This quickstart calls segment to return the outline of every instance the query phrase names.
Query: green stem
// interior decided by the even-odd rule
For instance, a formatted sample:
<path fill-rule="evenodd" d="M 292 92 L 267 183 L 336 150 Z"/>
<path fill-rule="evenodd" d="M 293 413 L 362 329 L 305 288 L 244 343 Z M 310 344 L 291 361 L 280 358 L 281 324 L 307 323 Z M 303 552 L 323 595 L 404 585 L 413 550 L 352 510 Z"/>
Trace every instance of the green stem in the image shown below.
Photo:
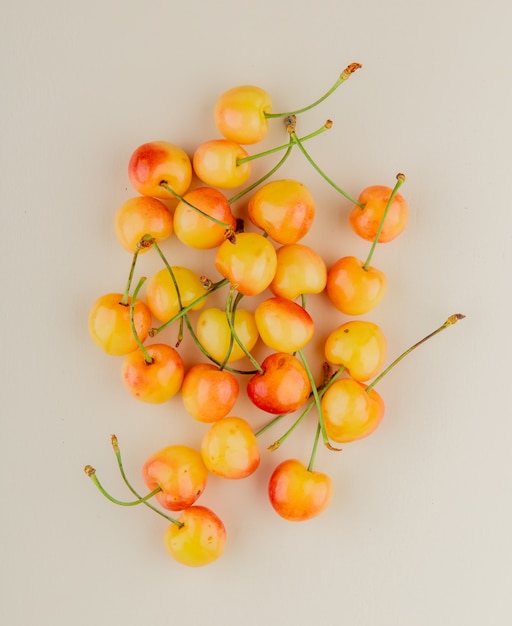
<path fill-rule="evenodd" d="M 390 207 L 400 186 L 405 182 L 405 175 L 400 172 L 397 176 L 397 181 L 391 193 L 387 203 L 380 221 L 378 229 L 373 241 L 372 245 L 367 258 L 363 267 L 364 271 L 368 270 L 372 258 L 378 242 L 380 236 Z"/>
<path fill-rule="evenodd" d="M 129 274 L 123 295 L 121 302 L 122 305 L 128 305 L 129 301 L 129 294 L 131 289 L 131 285 L 133 280 L 134 272 L 137 260 L 141 248 L 138 244 L 133 255 L 130 269 Z"/>
<path fill-rule="evenodd" d="M 142 353 L 145 361 L 148 365 L 153 363 L 153 358 L 149 354 L 141 341 L 136 328 L 134 318 L 134 308 L 137 296 L 140 290 L 146 279 L 146 277 L 141 277 L 134 291 L 132 299 L 130 303 L 130 321 L 132 332 L 138 345 L 138 346 Z"/>
<path fill-rule="evenodd" d="M 234 314 L 232 318 L 231 314 L 233 297 L 236 290 L 236 286 L 233 286 L 230 290 L 228 297 L 226 300 L 226 315 L 232 336 L 249 360 L 259 373 L 263 373 L 263 370 L 257 360 L 253 356 L 243 343 L 238 336 L 235 329 L 234 320 Z"/>
<path fill-rule="evenodd" d="M 163 180 L 160 182 L 160 186 L 170 193 L 181 202 L 182 202 L 195 211 L 219 226 L 223 227 L 229 232 L 233 231 L 232 225 L 224 222 L 203 211 L 191 203 L 185 198 L 176 192 L 168 185 L 167 181 Z"/>
<path fill-rule="evenodd" d="M 150 499 L 154 497 L 157 493 L 161 492 L 161 488 L 159 486 L 145 496 L 141 497 L 134 501 L 120 501 L 107 492 L 100 482 L 96 475 L 96 471 L 91 465 L 86 465 L 84 469 L 85 473 L 90 477 L 92 481 L 101 493 L 110 501 L 117 505 L 128 507 L 146 503 Z"/>
<path fill-rule="evenodd" d="M 237 159 L 237 166 L 253 160 L 270 155 L 277 152 L 285 149 L 289 149 L 290 145 L 290 142 L 289 142 L 262 152 L 239 159 Z M 322 127 L 300 139 L 303 142 L 315 137 L 332 127 L 332 123 L 328 122 L 322 126 Z"/>
<path fill-rule="evenodd" d="M 312 103 L 306 106 L 296 110 L 282 113 L 265 113 L 265 117 L 269 118 L 285 117 L 302 113 L 308 111 L 322 102 L 327 98 L 342 84 L 358 69 L 362 66 L 358 63 L 352 63 L 342 72 L 336 81 L 328 91 L 318 99 Z"/>
<path fill-rule="evenodd" d="M 231 307 L 228 311 L 229 303 L 230 302 L 226 302 L 226 314 L 229 324 L 229 318 L 231 318 L 231 322 L 230 329 L 235 326 L 235 322 L 236 310 L 240 301 L 244 297 L 239 291 Z M 228 348 L 225 356 L 220 366 L 220 369 L 224 369 L 227 364 L 233 348 L 235 342 L 235 338 L 233 332 L 230 332 L 230 336 Z M 231 291 L 227 299 L 232 301 Z"/>
<path fill-rule="evenodd" d="M 319 173 L 321 177 L 337 191 L 352 203 L 358 206 L 362 207 L 363 205 L 358 201 L 352 197 L 340 187 L 319 167 L 306 150 L 303 145 L 301 141 L 295 133 L 291 133 L 291 138 L 301 151 L 307 160 L 314 169 Z"/>
<path fill-rule="evenodd" d="M 121 453 L 116 435 L 112 435 L 111 440 L 112 445 L 116 458 L 116 459 L 121 476 L 125 484 L 135 497 L 140 498 L 139 494 L 131 484 L 128 479 L 125 472 L 122 460 Z M 149 502 L 145 501 L 143 504 L 165 519 L 181 528 L 184 524 L 172 517 L 167 515 L 153 505 Z"/>
<path fill-rule="evenodd" d="M 366 391 L 368 392 L 385 376 L 404 358 L 414 350 L 431 338 L 438 334 L 445 329 L 453 325 L 458 321 L 464 318 L 465 314 L 453 314 L 438 328 L 410 347 L 400 355 L 385 369 L 366 387 Z"/>
<path fill-rule="evenodd" d="M 313 447 L 308 465 L 307 470 L 311 472 L 313 471 L 314 463 L 316 456 L 318 445 L 320 435 L 321 431 L 321 426 L 320 421 L 317 425 L 317 427 L 315 435 Z"/>

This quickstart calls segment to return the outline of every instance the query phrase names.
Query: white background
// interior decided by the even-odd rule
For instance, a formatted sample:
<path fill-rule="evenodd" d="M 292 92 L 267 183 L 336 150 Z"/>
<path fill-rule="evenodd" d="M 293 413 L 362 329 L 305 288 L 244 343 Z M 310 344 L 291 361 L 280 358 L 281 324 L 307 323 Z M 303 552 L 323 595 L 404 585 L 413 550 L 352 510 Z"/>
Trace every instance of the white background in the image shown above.
<path fill-rule="evenodd" d="M 0 619 L 5 626 L 139 624 L 297 625 L 338 623 L 353 626 L 501 625 L 510 622 L 511 544 L 510 274 L 512 241 L 510 196 L 512 83 L 510 31 L 512 6 L 508 0 L 344 1 L 289 2 L 92 0 L 88 2 L 3 0 L 0 11 L 2 284 L 1 550 Z M 119 205 L 132 195 L 126 168 L 132 149 L 146 141 L 165 138 L 192 152 L 200 142 L 217 135 L 210 115 L 217 95 L 231 86 L 250 82 L 269 90 L 276 110 L 294 108 L 316 99 L 352 60 L 364 66 L 323 105 L 299 119 L 300 135 L 333 118 L 334 128 L 308 146 L 326 172 L 353 195 L 369 184 L 393 184 L 397 171 L 408 175 L 402 191 L 411 205 L 411 222 L 401 238 L 377 250 L 373 263 L 389 275 L 388 296 L 369 317 L 381 325 L 388 338 L 390 359 L 460 310 L 467 318 L 415 352 L 378 386 L 386 402 L 386 417 L 374 436 L 346 447 L 339 455 L 320 449 L 315 467 L 331 474 L 336 489 L 331 505 L 319 518 L 302 524 L 290 524 L 276 516 L 266 499 L 266 480 L 277 461 L 294 455 L 307 462 L 314 424 L 305 425 L 273 456 L 263 450 L 281 431 L 262 440 L 262 466 L 255 476 L 240 482 L 211 481 L 201 501 L 222 516 L 229 533 L 223 558 L 207 568 L 189 569 L 174 563 L 162 548 L 163 521 L 144 507 L 125 509 L 105 501 L 83 473 L 83 465 L 93 463 L 104 483 L 119 497 L 126 497 L 110 446 L 110 433 L 118 435 L 129 476 L 141 490 L 140 466 L 148 455 L 171 442 L 197 445 L 205 428 L 184 414 L 179 397 L 166 406 L 144 406 L 127 396 L 119 377 L 120 360 L 104 355 L 91 343 L 86 329 L 88 310 L 98 295 L 123 289 L 131 258 L 115 241 L 112 219 Z M 368 249 L 346 226 L 349 205 L 295 154 L 282 173 L 308 183 L 317 200 L 317 219 L 305 242 L 320 248 L 329 264 L 344 254 L 364 255 Z M 319 297 L 316 302 L 317 335 L 309 355 L 321 361 L 321 339 L 345 318 Z M 191 253 L 175 243 L 166 248 L 172 260 L 215 275 L 210 253 Z M 235 410 L 258 427 L 265 418 L 242 400 Z M 276 121 L 265 147 L 283 141 L 283 131 Z M 187 364 L 195 358 L 186 341 L 182 349 Z M 274 157 L 254 167 L 258 173 L 276 162 Z M 148 256 L 138 272 L 153 269 Z"/>

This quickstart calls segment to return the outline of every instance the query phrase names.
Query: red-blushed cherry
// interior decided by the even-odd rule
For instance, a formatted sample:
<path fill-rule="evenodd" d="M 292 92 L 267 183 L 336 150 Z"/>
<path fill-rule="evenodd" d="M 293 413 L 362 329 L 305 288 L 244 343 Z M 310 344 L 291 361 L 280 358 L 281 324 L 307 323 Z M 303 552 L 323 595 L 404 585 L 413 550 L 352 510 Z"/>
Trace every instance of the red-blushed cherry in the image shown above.
<path fill-rule="evenodd" d="M 201 443 L 201 455 L 206 466 L 211 473 L 226 479 L 239 479 L 244 478 L 254 473 L 260 464 L 260 454 L 257 439 L 251 427 L 247 421 L 239 417 L 229 416 L 221 419 L 212 424 L 204 436 Z"/>
<path fill-rule="evenodd" d="M 154 496 L 163 508 L 173 511 L 183 510 L 193 505 L 205 489 L 208 476 L 208 471 L 204 463 L 200 452 L 188 446 L 176 444 L 163 448 L 149 457 L 143 465 L 142 470 L 142 477 L 150 491 L 158 487 L 162 490 Z"/>
<path fill-rule="evenodd" d="M 265 358 L 261 364 L 262 371 L 255 374 L 250 378 L 247 384 L 247 395 L 254 405 L 260 409 L 272 414 L 284 414 L 292 412 L 301 407 L 308 399 L 312 390 L 311 385 L 307 371 L 303 364 L 294 356 L 288 353 L 277 352 L 271 354 Z"/>
<path fill-rule="evenodd" d="M 305 521 L 315 517 L 325 510 L 332 498 L 332 480 L 327 474 L 311 470 L 305 467 L 303 463 L 295 459 L 289 459 L 280 463 L 273 472 L 268 483 L 268 497 L 273 508 L 283 519 L 290 521 Z"/>
<path fill-rule="evenodd" d="M 344 314 L 354 316 L 366 314 L 375 308 L 381 301 L 385 294 L 387 286 L 387 278 L 383 272 L 372 266 L 365 268 L 363 263 L 354 256 L 341 257 L 329 270 L 327 275 L 326 292 L 333 305 Z"/>
<path fill-rule="evenodd" d="M 260 187 L 250 198 L 247 211 L 251 222 L 263 230 L 275 241 L 281 244 L 295 244 L 309 232 L 315 216 L 315 203 L 310 191 L 302 182 L 288 179 L 270 181 Z"/>
<path fill-rule="evenodd" d="M 272 104 L 269 94 L 261 88 L 253 85 L 241 85 L 225 91 L 218 99 L 214 108 L 214 123 L 221 134 L 226 138 L 241 144 L 254 144 L 264 139 L 268 132 L 268 122 L 265 114 L 270 112 Z"/>
<path fill-rule="evenodd" d="M 378 243 L 385 243 L 391 241 L 403 232 L 408 222 L 408 204 L 401 194 L 395 193 L 388 208 L 388 203 L 394 190 L 390 187 L 379 185 L 373 185 L 363 190 L 358 198 L 359 205 L 354 206 L 349 216 L 349 223 L 354 232 L 365 240 L 373 242 L 377 235 L 379 228 L 382 228 L 378 238 Z M 385 219 L 383 219 L 386 210 Z"/>
<path fill-rule="evenodd" d="M 366 385 L 350 378 L 343 378 L 334 382 L 321 397 L 321 405 L 326 432 L 329 438 L 338 443 L 347 443 L 367 437 L 375 431 L 381 422 L 384 415 L 385 408 L 383 399 L 374 388 L 367 391 Z"/>
<path fill-rule="evenodd" d="M 141 145 L 135 149 L 130 158 L 128 166 L 128 173 L 130 181 L 135 190 L 142 195 L 158 198 L 175 198 L 174 194 L 163 188 L 160 183 L 164 180 L 176 194 L 182 195 L 189 189 L 192 179 L 192 166 L 190 158 L 183 149 L 167 141 L 153 141 Z"/>
<path fill-rule="evenodd" d="M 198 567 L 207 565 L 217 560 L 224 552 L 227 536 L 225 526 L 219 517 L 207 507 L 195 505 L 183 511 L 177 519 L 175 523 L 171 523 L 164 534 L 164 546 L 173 559 L 179 563 L 191 567 Z"/>
<path fill-rule="evenodd" d="M 140 350 L 136 350 L 125 356 L 122 366 L 122 380 L 129 393 L 138 400 L 148 403 L 159 404 L 166 402 L 173 397 L 180 391 L 184 375 L 184 363 L 178 351 L 169 345 L 159 343 L 145 346 L 146 355 Z M 148 362 L 147 357 L 152 361 Z"/>
<path fill-rule="evenodd" d="M 200 422 L 209 423 L 214 422 L 228 415 L 238 399 L 240 386 L 237 378 L 229 371 L 223 370 L 211 363 L 197 363 L 186 372 L 181 389 L 181 395 L 185 409 L 193 418 Z"/>

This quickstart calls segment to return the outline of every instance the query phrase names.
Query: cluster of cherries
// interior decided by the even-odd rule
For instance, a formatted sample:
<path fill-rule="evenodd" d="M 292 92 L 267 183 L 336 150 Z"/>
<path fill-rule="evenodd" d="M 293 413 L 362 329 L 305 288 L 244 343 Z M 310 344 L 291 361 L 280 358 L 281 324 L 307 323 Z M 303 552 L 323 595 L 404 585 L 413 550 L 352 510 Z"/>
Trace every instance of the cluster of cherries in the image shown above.
<path fill-rule="evenodd" d="M 376 185 L 364 189 L 357 199 L 352 198 L 322 171 L 303 144 L 331 127 L 330 120 L 319 130 L 300 138 L 296 132 L 296 117 L 319 103 L 345 82 L 360 65 L 351 63 L 322 97 L 303 109 L 273 114 L 270 96 L 257 86 L 238 86 L 222 94 L 214 106 L 214 122 L 222 137 L 201 143 L 191 158 L 178 146 L 162 140 L 141 145 L 132 153 L 128 166 L 129 178 L 138 195 L 125 202 L 115 214 L 117 240 L 134 255 L 124 292 L 106 294 L 97 299 L 89 312 L 88 327 L 93 341 L 108 354 L 122 357 L 122 378 L 128 391 L 141 402 L 164 403 L 180 393 L 187 414 L 208 426 L 198 450 L 184 445 L 170 445 L 156 452 L 143 465 L 142 476 L 150 492 L 142 497 L 126 477 L 116 436 L 111 439 L 121 475 L 135 499 L 123 502 L 110 495 L 101 484 L 90 464 L 84 469 L 107 499 L 124 506 L 145 505 L 169 521 L 164 541 L 167 550 L 179 562 L 194 567 L 215 561 L 225 549 L 226 533 L 224 524 L 211 509 L 195 504 L 206 487 L 209 473 L 229 479 L 241 479 L 254 473 L 260 464 L 258 437 L 286 415 L 302 410 L 293 424 L 269 449 L 276 449 L 314 408 L 318 418 L 316 432 L 308 465 L 291 458 L 280 463 L 269 478 L 268 497 L 275 511 L 287 521 L 304 521 L 325 510 L 332 496 L 332 478 L 312 468 L 320 439 L 328 449 L 369 436 L 382 420 L 385 405 L 374 385 L 411 350 L 464 316 L 455 314 L 384 368 L 387 341 L 380 327 L 361 318 L 376 307 L 386 292 L 386 274 L 370 264 L 377 244 L 391 241 L 403 231 L 408 221 L 408 204 L 398 191 L 406 177 L 398 173 L 394 187 Z M 309 189 L 300 181 L 274 177 L 293 149 L 298 149 L 321 176 L 353 205 L 348 219 L 354 232 L 371 244 L 366 260 L 344 255 L 329 268 L 316 250 L 300 242 L 315 222 L 315 202 Z M 314 334 L 315 323 L 306 306 L 307 295 L 323 293 L 349 320 L 331 331 L 324 345 L 325 359 L 321 382 L 317 383 L 303 350 Z M 216 282 L 187 268 L 169 263 L 159 244 L 173 235 L 194 250 L 212 250 L 220 279 Z M 268 424 L 256 431 L 248 420 L 232 415 L 243 377 L 248 400 L 269 416 Z M 256 144 L 266 136 L 271 118 L 283 118 L 289 141 L 272 149 L 250 156 L 243 146 Z M 139 296 L 145 277 L 133 286 L 137 258 L 150 250 L 156 251 L 164 265 L 146 283 L 144 299 Z M 186 368 L 178 348 L 186 326 L 205 359 Z M 250 182 L 253 159 L 282 151 L 281 160 L 260 179 Z M 171 325 L 180 326 L 176 345 L 151 340 Z M 226 292 L 222 307 L 206 306 L 209 296 Z M 265 345 L 269 354 L 259 363 L 253 354 L 257 343 Z M 232 207 L 247 194 L 248 199 L 236 217 Z M 228 200 L 222 190 L 243 188 Z M 251 369 L 239 369 L 232 364 L 244 359 Z M 254 306 L 244 307 L 250 296 L 257 296 Z M 164 511 L 180 512 L 173 518 Z"/>

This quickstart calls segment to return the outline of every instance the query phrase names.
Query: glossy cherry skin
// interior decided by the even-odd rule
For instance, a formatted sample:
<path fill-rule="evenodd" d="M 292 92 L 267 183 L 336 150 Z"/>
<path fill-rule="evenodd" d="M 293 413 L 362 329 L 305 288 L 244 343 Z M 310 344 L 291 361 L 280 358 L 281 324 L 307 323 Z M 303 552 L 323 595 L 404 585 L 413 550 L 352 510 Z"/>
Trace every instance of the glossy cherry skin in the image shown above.
<path fill-rule="evenodd" d="M 147 459 L 142 468 L 142 477 L 147 486 L 151 491 L 160 486 L 161 490 L 155 496 L 161 506 L 168 510 L 176 511 L 185 509 L 193 505 L 205 489 L 208 476 L 208 471 L 199 452 L 189 446 L 179 445 L 171 445 L 160 450 Z"/>
<path fill-rule="evenodd" d="M 178 298 L 178 293 L 171 275 L 167 268 L 163 268 L 151 277 L 147 283 L 146 292 L 146 302 L 152 314 L 160 321 L 165 323 L 180 312 L 180 300 L 183 307 L 190 305 L 198 300 L 191 308 L 191 310 L 198 310 L 205 306 L 206 298 L 200 299 L 205 293 L 205 287 L 198 274 L 188 268 L 177 266 L 171 266 L 178 287 L 180 298 Z"/>
<path fill-rule="evenodd" d="M 273 353 L 265 358 L 261 364 L 263 372 L 254 374 L 247 383 L 247 395 L 254 405 L 264 411 L 274 414 L 285 414 L 295 411 L 307 401 L 311 392 L 311 385 L 305 368 L 301 362 L 290 353 Z"/>
<path fill-rule="evenodd" d="M 125 356 L 122 366 L 122 379 L 126 388 L 133 397 L 140 401 L 155 404 L 161 404 L 172 398 L 180 391 L 184 375 L 184 366 L 181 356 L 173 347 L 165 344 L 152 344 L 144 347 L 152 361 L 151 364 L 147 362 L 141 350 L 136 350 Z"/>
<path fill-rule="evenodd" d="M 326 265 L 319 253 L 310 247 L 299 243 L 280 246 L 276 251 L 277 261 L 276 271 L 269 288 L 274 295 L 294 300 L 303 294 L 315 294 L 320 293 L 324 290 L 327 280 L 327 270 Z"/>
<path fill-rule="evenodd" d="M 88 322 L 88 330 L 93 341 L 108 354 L 116 356 L 123 356 L 138 348 L 138 344 L 133 333 L 130 320 L 130 297 L 125 305 L 122 301 L 124 295 L 120 293 L 110 293 L 102 296 L 95 301 L 89 313 Z M 136 300 L 133 309 L 134 324 L 138 335 L 142 342 L 146 339 L 152 323 L 151 311 L 142 300 Z"/>
<path fill-rule="evenodd" d="M 210 187 L 202 187 L 186 193 L 183 201 L 179 202 L 174 211 L 173 224 L 175 233 L 178 239 L 187 246 L 198 249 L 211 249 L 220 245 L 226 237 L 227 232 L 232 231 L 236 228 L 236 220 L 232 213 L 231 208 L 225 196 L 219 191 Z M 208 215 L 226 224 L 226 226 L 219 225 L 204 215 L 193 209 L 187 202 Z"/>
<path fill-rule="evenodd" d="M 240 479 L 248 476 L 255 472 L 260 463 L 260 454 L 256 437 L 251 427 L 246 420 L 232 415 L 221 419 L 212 424 L 204 436 L 201 445 L 201 452 L 205 465 L 211 473 L 226 479 Z"/>
<path fill-rule="evenodd" d="M 215 265 L 220 274 L 230 281 L 232 285 L 236 285 L 237 290 L 244 295 L 257 295 L 263 292 L 269 285 L 274 277 L 277 264 L 277 258 L 275 249 L 270 241 L 259 233 L 246 232 L 237 234 L 234 242 L 227 240 L 221 244 L 217 250 L 215 258 Z"/>
<path fill-rule="evenodd" d="M 272 181 L 263 185 L 251 196 L 248 206 L 248 214 L 251 221 L 265 232 L 275 241 L 282 244 L 291 244 L 296 243 L 305 236 L 310 229 L 315 215 L 315 205 L 313 197 L 307 187 L 299 181 L 286 179 Z"/>
<path fill-rule="evenodd" d="M 328 506 L 332 496 L 332 480 L 327 474 L 308 470 L 300 461 L 293 459 L 283 461 L 277 466 L 271 475 L 268 486 L 268 497 L 273 508 L 283 519 L 290 521 L 305 521 L 317 516 Z"/>
<path fill-rule="evenodd" d="M 390 187 L 375 185 L 363 190 L 358 199 L 363 206 L 355 205 L 349 216 L 349 222 L 354 232 L 367 241 L 374 241 L 392 191 Z M 396 193 L 389 207 L 378 241 L 380 243 L 389 242 L 402 233 L 408 222 L 408 205 L 402 194 Z"/>
<path fill-rule="evenodd" d="M 226 542 L 226 529 L 220 518 L 207 507 L 195 505 L 186 509 L 176 520 L 183 526 L 171 523 L 164 534 L 164 546 L 173 559 L 182 564 L 191 567 L 198 567 L 210 564 L 219 558 L 224 551 Z"/>
<path fill-rule="evenodd" d="M 249 156 L 247 152 L 236 142 L 225 139 L 217 139 L 202 143 L 194 153 L 192 162 L 194 171 L 199 179 L 209 186 L 225 189 L 231 189 L 242 185 L 249 179 L 252 168 L 250 160 L 239 165 L 238 161 Z"/>
<path fill-rule="evenodd" d="M 208 423 L 214 422 L 228 415 L 238 399 L 240 386 L 236 377 L 229 371 L 223 370 L 211 363 L 199 363 L 192 366 L 185 375 L 181 390 L 181 395 L 185 409 L 197 421 Z"/>
<path fill-rule="evenodd" d="M 211 307 L 202 311 L 197 318 L 196 333 L 201 344 L 206 350 L 219 364 L 226 362 L 232 363 L 245 357 L 245 353 L 236 340 L 231 341 L 232 333 L 226 316 L 226 312 L 216 307 Z M 253 313 L 245 309 L 237 308 L 234 318 L 234 327 L 236 335 L 246 350 L 250 352 L 257 343 L 259 336 Z M 231 350 L 227 359 L 228 350 Z"/>
<path fill-rule="evenodd" d="M 265 345 L 278 352 L 294 352 L 300 349 L 308 343 L 314 334 L 314 321 L 308 312 L 300 305 L 286 298 L 274 297 L 263 300 L 255 309 L 254 316 L 257 328 L 260 336 Z"/>
<path fill-rule="evenodd" d="M 368 393 L 365 385 L 348 377 L 334 382 L 324 394 L 321 400 L 321 404 L 327 436 L 333 441 L 340 443 L 348 443 L 368 436 L 375 431 L 381 422 L 384 414 L 384 401 L 373 387 Z"/>
<path fill-rule="evenodd" d="M 165 141 L 154 141 L 140 145 L 131 155 L 128 166 L 128 174 L 131 183 L 139 194 L 159 198 L 174 198 L 173 194 L 163 188 L 160 184 L 164 180 L 178 195 L 183 195 L 190 186 L 192 178 L 192 166 L 190 158 L 180 147 Z"/>
<path fill-rule="evenodd" d="M 371 266 L 364 270 L 363 263 L 355 257 L 347 256 L 340 259 L 332 266 L 328 272 L 326 287 L 326 291 L 330 300 L 336 308 L 347 315 L 363 315 L 374 309 L 381 301 L 385 294 L 387 286 L 387 279 L 384 273 L 376 268 Z"/>
<path fill-rule="evenodd" d="M 386 337 L 378 325 L 372 322 L 361 320 L 354 320 L 343 324 L 331 331 L 326 340 L 324 349 L 326 358 L 330 363 L 346 367 L 352 378 L 361 381 L 366 381 L 377 375 L 384 364 L 386 353 Z"/>
<path fill-rule="evenodd" d="M 259 87 L 250 85 L 241 85 L 228 90 L 219 97 L 214 107 L 214 123 L 221 134 L 226 138 L 241 144 L 254 144 L 264 139 L 268 132 L 268 120 L 264 113 L 270 113 L 272 106 L 272 102 L 268 93 Z"/>
<path fill-rule="evenodd" d="M 115 233 L 118 240 L 127 251 L 133 254 L 144 235 L 149 235 L 159 242 L 170 237 L 173 232 L 173 217 L 166 205 L 158 199 L 146 196 L 137 196 L 126 201 L 118 210 L 115 217 Z M 146 252 L 150 247 L 140 247 L 140 253 Z"/>

